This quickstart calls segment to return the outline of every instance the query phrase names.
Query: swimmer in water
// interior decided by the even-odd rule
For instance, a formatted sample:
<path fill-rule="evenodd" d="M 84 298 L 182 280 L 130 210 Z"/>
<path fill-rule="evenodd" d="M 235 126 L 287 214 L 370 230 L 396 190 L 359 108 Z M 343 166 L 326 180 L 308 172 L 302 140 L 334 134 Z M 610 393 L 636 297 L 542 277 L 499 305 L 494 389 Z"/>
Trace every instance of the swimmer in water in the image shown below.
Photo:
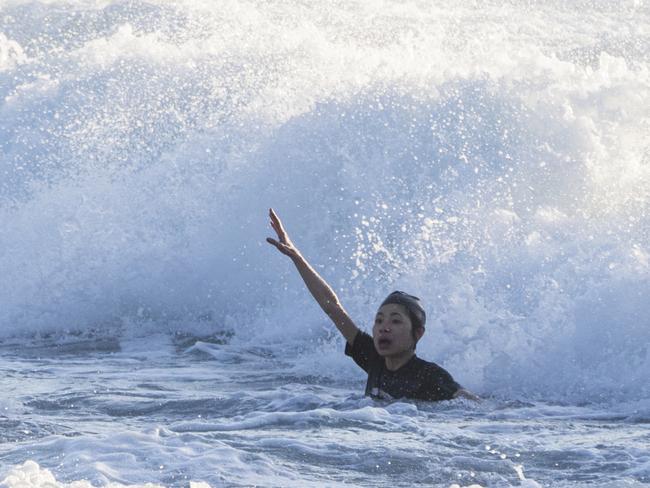
<path fill-rule="evenodd" d="M 434 363 L 422 360 L 415 353 L 416 344 L 425 332 L 426 314 L 418 298 L 400 291 L 395 291 L 388 295 L 381 304 L 376 314 L 372 331 L 372 337 L 358 328 L 343 307 L 334 291 L 301 254 L 289 237 L 276 213 L 271 208 L 269 212 L 271 226 L 277 235 L 277 239 L 267 237 L 267 241 L 292 260 L 309 291 L 346 340 L 345 354 L 351 357 L 368 375 L 365 394 L 380 399 L 393 399 L 404 398 L 433 401 L 446 400 L 460 397 L 476 400 L 480 398 L 458 385 L 447 371 Z"/>

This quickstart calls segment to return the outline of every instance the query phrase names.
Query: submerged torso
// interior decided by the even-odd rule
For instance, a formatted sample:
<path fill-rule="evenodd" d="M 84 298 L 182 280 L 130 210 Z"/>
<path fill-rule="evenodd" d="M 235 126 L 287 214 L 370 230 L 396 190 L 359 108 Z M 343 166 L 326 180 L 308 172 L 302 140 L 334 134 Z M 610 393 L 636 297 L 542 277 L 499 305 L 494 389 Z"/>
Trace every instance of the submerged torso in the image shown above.
<path fill-rule="evenodd" d="M 355 338 L 353 345 L 346 344 L 345 353 L 353 358 L 358 365 L 368 373 L 368 377 L 365 394 L 377 398 L 387 399 L 407 398 L 434 401 L 451 399 L 460 387 L 448 372 L 434 363 L 423 360 L 414 355 L 408 362 L 395 371 L 391 371 L 386 367 L 384 358 L 377 353 L 372 338 L 366 333 L 360 331 Z"/>

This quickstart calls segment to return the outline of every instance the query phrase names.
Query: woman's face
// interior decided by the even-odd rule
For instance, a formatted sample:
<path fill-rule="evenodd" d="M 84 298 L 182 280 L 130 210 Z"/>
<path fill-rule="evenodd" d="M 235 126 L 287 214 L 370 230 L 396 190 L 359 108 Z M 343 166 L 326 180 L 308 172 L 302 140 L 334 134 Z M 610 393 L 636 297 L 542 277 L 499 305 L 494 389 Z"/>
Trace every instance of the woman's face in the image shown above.
<path fill-rule="evenodd" d="M 376 349 L 381 356 L 387 357 L 401 354 L 414 348 L 415 342 L 412 333 L 412 323 L 404 306 L 397 304 L 386 304 L 381 306 L 376 315 L 373 330 L 373 340 Z"/>

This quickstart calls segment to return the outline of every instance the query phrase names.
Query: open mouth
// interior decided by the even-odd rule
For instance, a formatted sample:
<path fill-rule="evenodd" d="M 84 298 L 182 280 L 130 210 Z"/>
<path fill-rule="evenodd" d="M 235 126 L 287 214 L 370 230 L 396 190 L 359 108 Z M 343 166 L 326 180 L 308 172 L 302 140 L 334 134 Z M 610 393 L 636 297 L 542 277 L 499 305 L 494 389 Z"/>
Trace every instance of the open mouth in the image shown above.
<path fill-rule="evenodd" d="M 377 342 L 378 347 L 381 348 L 386 348 L 390 346 L 392 341 L 388 338 L 387 338 L 383 337 L 385 338 L 380 338 Z"/>

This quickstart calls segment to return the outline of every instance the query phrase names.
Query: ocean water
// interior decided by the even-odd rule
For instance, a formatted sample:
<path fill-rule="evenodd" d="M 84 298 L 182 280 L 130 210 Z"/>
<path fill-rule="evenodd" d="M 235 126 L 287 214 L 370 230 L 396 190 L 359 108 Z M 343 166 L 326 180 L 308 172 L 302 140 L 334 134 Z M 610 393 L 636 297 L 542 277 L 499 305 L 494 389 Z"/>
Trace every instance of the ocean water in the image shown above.
<path fill-rule="evenodd" d="M 642 487 L 650 484 L 650 4 L 646 0 L 482 1 L 0 0 L 0 484 L 1 488 L 56 487 L 415 487 Z M 389 292 L 399 288 L 422 298 L 430 318 L 417 354 L 446 367 L 460 383 L 484 397 L 482 402 L 379 402 L 363 397 L 365 375 L 343 353 L 343 340 L 310 297 L 289 261 L 266 243 L 268 207 L 276 208 L 297 245 L 335 289 L 359 327 L 369 330 L 376 307 Z"/>

